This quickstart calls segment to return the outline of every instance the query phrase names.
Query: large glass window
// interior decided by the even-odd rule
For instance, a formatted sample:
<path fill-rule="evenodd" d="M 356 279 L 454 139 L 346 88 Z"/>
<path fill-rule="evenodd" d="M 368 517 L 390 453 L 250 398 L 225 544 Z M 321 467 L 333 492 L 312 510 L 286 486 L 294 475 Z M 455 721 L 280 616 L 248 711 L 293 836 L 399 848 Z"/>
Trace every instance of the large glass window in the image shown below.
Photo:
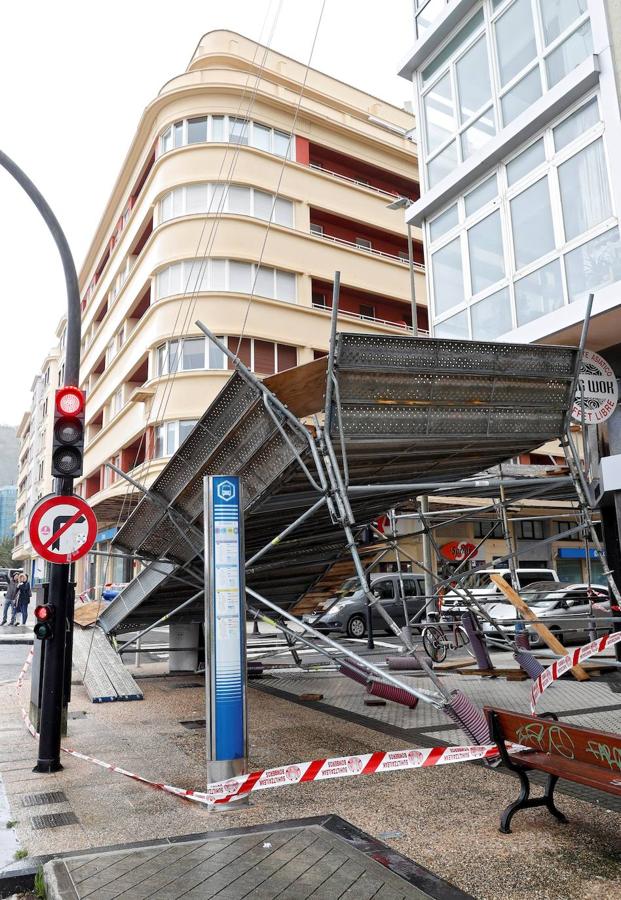
<path fill-rule="evenodd" d="M 159 205 L 159 221 L 164 222 L 172 218 L 185 215 L 215 213 L 227 213 L 252 216 L 267 221 L 271 220 L 278 224 L 293 227 L 294 219 L 294 205 L 291 200 L 273 195 L 245 185 L 213 183 L 179 186 L 163 196 Z"/>
<path fill-rule="evenodd" d="M 520 269 L 529 263 L 543 256 L 554 248 L 554 231 L 547 178 L 543 178 L 511 200 L 511 217 L 516 269 Z"/>
<path fill-rule="evenodd" d="M 464 295 L 463 271 L 460 239 L 453 241 L 440 250 L 433 254 L 433 277 L 435 304 L 436 313 L 443 312 L 463 302 Z"/>
<path fill-rule="evenodd" d="M 597 98 L 592 96 L 561 117 L 531 142 L 493 170 L 487 178 L 438 214 L 426 225 L 434 334 L 456 337 L 465 330 L 470 337 L 497 337 L 579 299 L 589 291 L 621 279 L 621 248 L 608 179 L 604 127 L 599 116 Z M 504 11 L 510 3 L 498 6 Z"/>
<path fill-rule="evenodd" d="M 256 264 L 235 260 L 210 259 L 205 261 L 187 260 L 170 265 L 158 273 L 155 280 L 155 296 L 159 299 L 176 294 L 213 291 L 227 291 L 247 294 L 252 292 L 258 295 L 288 302 L 296 302 L 296 274 L 263 266 L 258 273 Z"/>
<path fill-rule="evenodd" d="M 559 167 L 559 179 L 565 231 L 568 240 L 588 230 L 611 216 L 611 206 L 603 144 L 603 139 L 601 138 L 585 148 Z"/>
<path fill-rule="evenodd" d="M 533 103 L 572 71 L 592 53 L 592 38 L 586 0 L 484 0 L 479 9 L 442 47 L 418 74 L 423 137 L 421 148 L 427 185 L 434 186 L 450 173 L 452 169 L 482 149 L 495 134 L 500 124 L 506 126 L 519 116 L 527 114 Z"/>
<path fill-rule="evenodd" d="M 171 455 L 176 452 L 181 444 L 197 424 L 197 420 L 192 419 L 188 420 L 180 420 L 168 422 L 156 426 L 154 430 L 154 457 L 159 458 Z"/>
<path fill-rule="evenodd" d="M 160 154 L 184 145 L 210 142 L 228 142 L 250 146 L 287 158 L 291 158 L 293 139 L 291 134 L 246 119 L 225 115 L 212 115 L 191 118 L 177 122 L 167 128 L 160 137 L 158 148 Z"/>
<path fill-rule="evenodd" d="M 500 212 L 496 211 L 468 230 L 468 242 L 472 293 L 476 294 L 501 280 L 505 274 L 502 236 L 501 229 Z"/>

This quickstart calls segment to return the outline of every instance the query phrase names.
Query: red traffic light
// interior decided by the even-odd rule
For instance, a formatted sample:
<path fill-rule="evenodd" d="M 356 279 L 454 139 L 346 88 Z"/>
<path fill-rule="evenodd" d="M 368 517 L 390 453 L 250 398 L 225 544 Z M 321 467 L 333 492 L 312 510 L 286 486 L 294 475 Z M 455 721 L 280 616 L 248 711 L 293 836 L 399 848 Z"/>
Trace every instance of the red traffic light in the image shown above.
<path fill-rule="evenodd" d="M 49 621 L 52 617 L 52 610 L 51 606 L 47 605 L 40 605 L 35 608 L 34 613 L 36 619 L 41 622 Z"/>
<path fill-rule="evenodd" d="M 85 404 L 85 396 L 83 391 L 76 387 L 68 386 L 57 390 L 55 399 L 57 411 L 64 416 L 75 416 L 79 415 L 83 412 Z"/>

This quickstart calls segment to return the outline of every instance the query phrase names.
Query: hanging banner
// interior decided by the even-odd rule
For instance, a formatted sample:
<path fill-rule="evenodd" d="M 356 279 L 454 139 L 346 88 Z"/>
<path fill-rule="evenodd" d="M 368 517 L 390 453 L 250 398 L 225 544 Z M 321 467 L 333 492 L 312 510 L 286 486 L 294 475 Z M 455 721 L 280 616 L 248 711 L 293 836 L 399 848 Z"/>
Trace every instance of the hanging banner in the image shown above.
<path fill-rule="evenodd" d="M 598 354 L 592 351 L 584 350 L 578 385 L 572 411 L 572 420 L 582 423 L 582 413 L 584 408 L 584 425 L 596 425 L 602 423 L 611 416 L 617 406 L 618 398 L 618 388 L 617 379 L 610 365 Z"/>

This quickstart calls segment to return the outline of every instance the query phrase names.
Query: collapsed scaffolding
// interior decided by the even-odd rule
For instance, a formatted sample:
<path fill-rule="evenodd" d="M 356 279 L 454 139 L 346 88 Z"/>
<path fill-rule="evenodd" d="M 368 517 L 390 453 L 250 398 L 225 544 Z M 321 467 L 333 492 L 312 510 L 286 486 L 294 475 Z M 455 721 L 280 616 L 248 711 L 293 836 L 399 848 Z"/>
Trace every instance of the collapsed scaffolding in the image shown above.
<path fill-rule="evenodd" d="M 114 467 L 143 496 L 113 540 L 119 552 L 148 563 L 101 615 L 100 624 L 109 635 L 138 630 L 139 636 L 173 617 L 200 617 L 204 596 L 203 477 L 210 474 L 240 475 L 244 490 L 247 610 L 250 616 L 275 626 L 284 636 L 297 665 L 296 645 L 306 646 L 336 662 L 341 673 L 366 686 L 369 693 L 412 707 L 422 700 L 442 709 L 477 744 L 489 739 L 483 715 L 461 691 L 448 691 L 430 664 L 416 650 L 408 617 L 400 628 L 373 592 L 369 575 L 377 561 L 364 565 L 359 549 L 361 535 L 380 515 L 427 496 L 489 496 L 508 541 L 507 505 L 528 496 L 576 497 L 582 522 L 555 538 L 588 533 L 603 561 L 612 594 L 620 600 L 592 522 L 592 486 L 582 470 L 579 453 L 570 432 L 570 420 L 588 324 L 587 316 L 579 348 L 337 333 L 339 277 L 335 275 L 328 357 L 261 381 L 201 321 L 196 324 L 233 364 L 236 371 L 149 489 Z M 368 627 L 374 610 L 403 645 L 403 652 L 431 681 L 432 689 L 417 688 L 299 620 L 289 610 L 343 554 L 349 555 L 365 598 Z M 560 440 L 566 455 L 568 474 L 533 478 L 506 477 L 502 463 L 552 440 Z M 438 576 L 428 562 L 411 559 L 427 575 L 426 620 L 440 591 L 448 586 L 485 620 L 491 617 L 465 584 L 467 571 Z M 529 651 L 514 644 L 515 658 L 534 678 L 541 668 Z M 434 544 L 429 513 L 420 504 L 417 515 L 426 534 Z M 509 547 L 506 564 L 514 572 L 517 553 Z M 468 622 L 473 643 L 477 640 L 476 618 Z M 399 571 L 402 548 L 395 542 Z"/>

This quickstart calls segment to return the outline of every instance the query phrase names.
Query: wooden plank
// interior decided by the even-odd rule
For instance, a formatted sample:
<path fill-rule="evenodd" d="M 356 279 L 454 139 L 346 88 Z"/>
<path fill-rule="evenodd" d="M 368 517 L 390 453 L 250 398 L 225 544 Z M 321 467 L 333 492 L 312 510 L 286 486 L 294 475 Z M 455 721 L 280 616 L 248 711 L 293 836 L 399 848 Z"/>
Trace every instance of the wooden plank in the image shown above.
<path fill-rule="evenodd" d="M 265 378 L 264 383 L 291 411 L 295 415 L 299 417 L 309 416 L 322 410 L 324 406 L 327 368 L 327 358 L 324 357 L 313 361 Z"/>
<path fill-rule="evenodd" d="M 528 675 L 519 668 L 500 668 L 486 669 L 458 668 L 453 670 L 456 674 L 465 675 L 476 675 L 484 677 L 504 677 L 510 681 L 522 681 L 527 679 Z"/>
<path fill-rule="evenodd" d="M 507 598 L 522 615 L 525 620 L 529 621 L 545 643 L 556 653 L 562 656 L 567 655 L 568 651 L 555 636 L 538 618 L 536 614 L 507 582 L 501 575 L 491 574 L 491 579 Z M 589 680 L 589 675 L 582 666 L 576 665 L 570 670 L 578 681 Z"/>
<path fill-rule="evenodd" d="M 82 604 L 76 607 L 74 613 L 74 621 L 82 627 L 86 627 L 95 623 L 102 609 L 106 608 L 108 604 L 102 600 L 97 601 L 93 601 Z"/>
<path fill-rule="evenodd" d="M 463 658 L 465 659 L 453 660 L 440 663 L 434 663 L 433 665 L 434 671 L 450 671 L 476 665 L 476 660 L 472 658 Z"/>

